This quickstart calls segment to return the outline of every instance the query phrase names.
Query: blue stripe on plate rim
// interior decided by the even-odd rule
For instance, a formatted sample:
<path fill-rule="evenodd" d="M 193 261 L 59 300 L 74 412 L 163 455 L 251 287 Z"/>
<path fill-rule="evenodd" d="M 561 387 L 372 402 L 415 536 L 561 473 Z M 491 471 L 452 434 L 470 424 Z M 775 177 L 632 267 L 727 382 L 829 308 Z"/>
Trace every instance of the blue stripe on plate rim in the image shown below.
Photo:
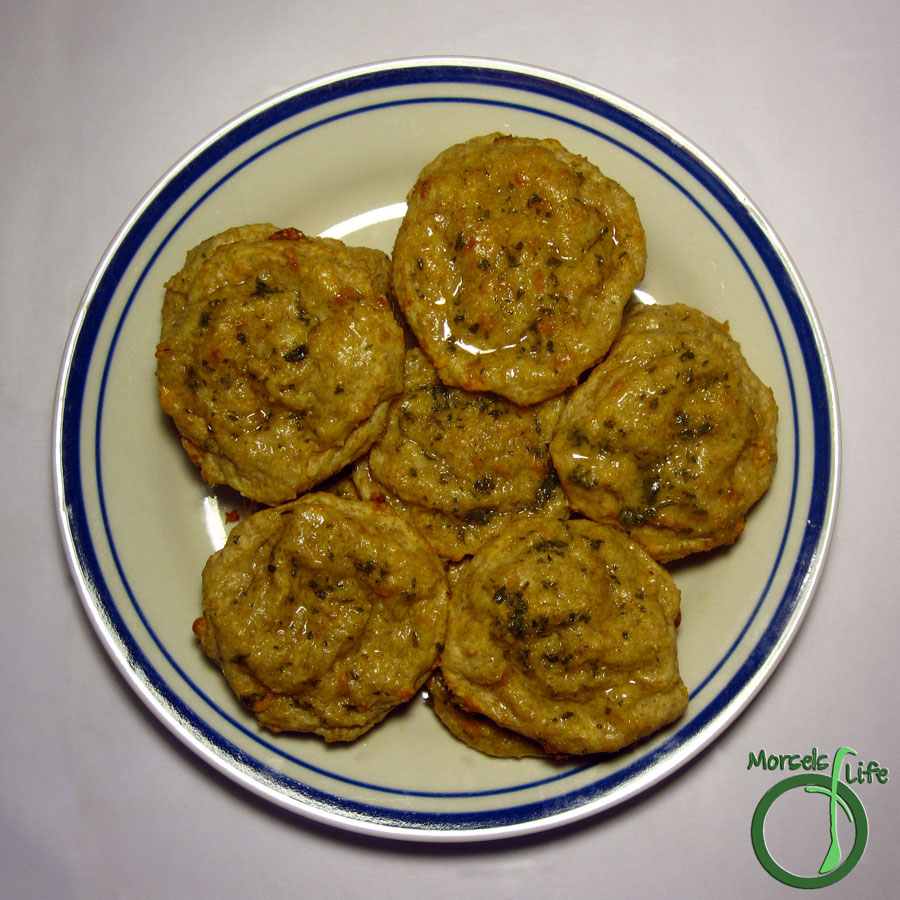
<path fill-rule="evenodd" d="M 55 439 L 58 504 L 72 566 L 102 637 L 114 639 L 121 665 L 166 724 L 222 770 L 274 800 L 331 823 L 391 835 L 503 835 L 551 820 L 568 821 L 601 806 L 614 790 L 631 783 L 641 790 L 668 774 L 705 746 L 704 731 L 719 718 L 727 725 L 759 689 L 775 656 L 780 657 L 803 615 L 826 550 L 835 511 L 839 451 L 836 396 L 823 339 L 796 272 L 763 219 L 717 167 L 689 143 L 650 116 L 595 88 L 533 67 L 482 60 L 436 60 L 378 64 L 345 72 L 290 91 L 236 120 L 209 143 L 198 148 L 148 195 L 111 247 L 87 291 L 73 329 L 60 377 Z M 629 766 L 588 785 L 543 802 L 463 813 L 436 813 L 380 807 L 330 795 L 266 766 L 207 724 L 156 671 L 125 624 L 105 580 L 94 549 L 82 489 L 80 439 L 83 400 L 97 336 L 118 285 L 144 241 L 162 217 L 196 180 L 238 147 L 274 125 L 337 99 L 393 87 L 432 84 L 488 85 L 557 100 L 617 124 L 665 154 L 707 190 L 731 216 L 763 262 L 787 310 L 801 350 L 814 415 L 812 495 L 801 547 L 779 604 L 752 651 L 726 685 L 691 721 Z M 95 467 L 106 538 L 131 604 L 162 654 L 188 685 L 235 728 L 297 765 L 312 768 L 234 720 L 193 684 L 155 635 L 127 581 L 106 518 L 99 437 L 109 362 L 120 330 L 145 274 L 179 225 L 222 184 L 258 156 L 304 132 L 336 120 L 396 104 L 471 103 L 511 107 L 565 122 L 632 153 L 682 191 L 719 231 L 753 283 L 785 355 L 783 342 L 764 294 L 745 259 L 712 216 L 685 187 L 640 154 L 585 123 L 520 102 L 452 95 L 375 102 L 319 119 L 263 147 L 219 179 L 173 226 L 144 268 L 116 326 L 102 377 L 94 437 Z M 781 561 L 788 526 L 764 589 L 736 641 L 694 693 L 707 684 L 726 661 L 758 613 Z M 433 797 L 477 795 L 404 791 L 351 781 L 333 772 L 315 771 L 375 791 Z M 794 381 L 785 357 L 791 395 L 791 420 L 797 447 L 800 442 Z M 798 457 L 796 453 L 788 525 L 794 521 Z M 484 794 L 519 792 L 535 785 L 521 784 Z M 562 780 L 588 767 L 589 763 L 546 781 Z"/>

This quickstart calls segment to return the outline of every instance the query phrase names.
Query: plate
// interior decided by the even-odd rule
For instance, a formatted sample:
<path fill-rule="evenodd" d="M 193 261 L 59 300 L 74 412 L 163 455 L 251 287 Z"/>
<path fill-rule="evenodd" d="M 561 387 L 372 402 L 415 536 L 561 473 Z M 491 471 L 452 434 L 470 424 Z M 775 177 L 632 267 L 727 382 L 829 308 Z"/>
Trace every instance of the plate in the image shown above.
<path fill-rule="evenodd" d="M 257 794 L 309 818 L 355 832 L 413 840 L 468 841 L 541 831 L 605 810 L 665 779 L 717 738 L 749 703 L 783 656 L 811 600 L 832 531 L 838 486 L 839 444 L 836 392 L 825 344 L 811 301 L 788 255 L 761 213 L 717 164 L 674 129 L 629 102 L 575 79 L 524 65 L 464 58 L 433 58 L 375 64 L 323 77 L 269 99 L 223 126 L 175 165 L 147 195 L 118 232 L 94 274 L 77 312 L 62 362 L 55 413 L 54 454 L 58 515 L 74 579 L 96 633 L 132 687 L 174 734 L 218 770 Z M 156 401 L 155 354 L 164 281 L 181 267 L 187 249 L 229 226 L 265 220 L 390 251 L 408 191 L 423 165 L 454 142 L 493 131 L 559 139 L 568 149 L 586 156 L 635 195 L 647 234 L 648 266 L 638 293 L 645 301 L 687 302 L 728 323 L 755 371 L 773 388 L 780 410 L 778 467 L 772 488 L 750 514 L 745 532 L 732 548 L 671 567 L 683 596 L 678 658 L 692 701 L 681 721 L 632 749 L 607 757 L 568 762 L 489 759 L 457 742 L 444 730 L 420 696 L 352 745 L 328 745 L 309 735 L 272 735 L 259 730 L 197 647 L 190 625 L 200 611 L 200 573 L 208 556 L 223 543 L 237 499 L 203 484 Z"/>

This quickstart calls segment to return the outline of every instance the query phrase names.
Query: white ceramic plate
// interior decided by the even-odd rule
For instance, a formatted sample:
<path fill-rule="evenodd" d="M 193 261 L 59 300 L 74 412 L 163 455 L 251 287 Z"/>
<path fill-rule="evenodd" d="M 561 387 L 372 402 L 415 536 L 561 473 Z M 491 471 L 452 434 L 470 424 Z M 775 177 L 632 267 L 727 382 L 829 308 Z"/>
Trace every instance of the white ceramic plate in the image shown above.
<path fill-rule="evenodd" d="M 824 342 L 810 301 L 787 254 L 760 213 L 717 165 L 672 128 L 623 100 L 570 78 L 520 65 L 468 59 L 427 59 L 380 64 L 328 76 L 270 99 L 224 126 L 185 157 L 153 188 L 115 237 L 86 291 L 64 355 L 56 409 L 54 450 L 59 517 L 75 581 L 98 636 L 138 694 L 180 739 L 233 780 L 290 810 L 353 831 L 418 840 L 474 840 L 538 831 L 606 809 L 666 778 L 723 732 L 758 691 L 786 650 L 809 603 L 829 540 L 837 495 L 839 442 L 835 388 Z M 486 758 L 452 739 L 420 698 L 350 746 L 328 746 L 315 737 L 263 733 L 199 651 L 190 628 L 200 609 L 199 576 L 206 559 L 223 541 L 231 495 L 205 488 L 157 404 L 154 360 L 164 281 L 181 267 L 187 249 L 229 226 L 265 220 L 390 251 L 407 192 L 421 167 L 451 143 L 493 131 L 554 138 L 590 159 L 634 194 L 646 229 L 649 261 L 640 292 L 644 299 L 688 302 L 729 323 L 755 371 L 773 388 L 780 408 L 779 465 L 770 493 L 752 510 L 745 533 L 732 549 L 672 567 L 684 599 L 678 649 L 682 671 L 693 700 L 679 723 L 632 750 L 605 758 L 564 763 Z"/>

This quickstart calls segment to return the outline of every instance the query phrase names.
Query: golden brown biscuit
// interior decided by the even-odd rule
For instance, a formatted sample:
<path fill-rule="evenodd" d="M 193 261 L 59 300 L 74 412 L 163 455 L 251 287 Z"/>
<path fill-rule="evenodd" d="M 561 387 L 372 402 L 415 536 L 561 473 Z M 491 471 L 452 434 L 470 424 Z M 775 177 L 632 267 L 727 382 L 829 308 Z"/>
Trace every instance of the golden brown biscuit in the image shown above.
<path fill-rule="evenodd" d="M 408 195 L 408 207 L 393 250 L 393 277 L 398 301 L 413 331 L 444 382 L 472 391 L 493 391 L 519 404 L 531 404 L 563 392 L 605 353 L 619 326 L 623 308 L 644 271 L 646 255 L 644 234 L 633 198 L 586 159 L 567 151 L 559 142 L 491 134 L 450 147 L 425 167 Z"/>
<path fill-rule="evenodd" d="M 628 307 L 623 325 L 608 356 L 574 392 L 550 447 L 561 481 L 573 507 L 594 520 L 622 527 L 657 559 L 664 562 L 733 542 L 742 531 L 747 511 L 770 486 L 776 463 L 777 407 L 771 390 L 752 372 L 726 326 L 683 304 L 649 305 L 634 303 Z"/>
<path fill-rule="evenodd" d="M 554 755 L 610 752 L 623 748 L 676 720 L 684 711 L 689 700 L 678 670 L 675 628 L 681 595 L 668 573 L 620 530 L 582 519 L 560 520 L 544 517 L 516 520 L 472 556 L 453 591 L 441 669 L 450 691 L 464 707 L 539 743 Z"/>
<path fill-rule="evenodd" d="M 521 407 L 494 394 L 469 392 L 442 384 L 426 356 L 417 348 L 407 351 L 403 393 L 392 402 L 386 431 L 371 447 L 366 460 L 361 460 L 354 469 L 354 479 L 363 498 L 383 498 L 419 528 L 443 557 L 454 560 L 472 552 L 499 529 L 510 516 L 532 512 L 567 516 L 569 507 L 549 455 L 549 444 L 564 404 L 564 397 L 555 397 L 529 407 Z"/>
<path fill-rule="evenodd" d="M 547 755 L 539 744 L 508 729 L 503 728 L 484 716 L 464 709 L 455 699 L 447 686 L 439 668 L 432 673 L 426 684 L 430 705 L 441 722 L 454 736 L 469 746 L 489 756 L 508 758 L 543 757 Z"/>
<path fill-rule="evenodd" d="M 397 706 L 413 697 L 438 661 L 445 633 L 448 587 L 442 564 L 429 546 L 407 523 L 378 504 L 349 500 L 325 493 L 312 493 L 289 504 L 260 511 L 233 529 L 224 548 L 212 555 L 203 572 L 203 615 L 193 626 L 205 653 L 220 666 L 232 690 L 263 726 L 275 731 L 314 732 L 328 741 L 348 741 L 359 737 Z"/>
<path fill-rule="evenodd" d="M 389 295 L 389 260 L 380 251 L 347 247 L 339 241 L 306 237 L 295 229 L 278 230 L 269 224 L 234 228 L 209 239 L 188 253 L 184 268 L 167 282 L 157 368 L 160 405 L 174 420 L 188 454 L 210 484 L 227 484 L 252 500 L 271 505 L 292 499 L 337 471 L 363 453 L 384 428 L 389 400 L 402 388 L 403 332 L 394 317 Z"/>

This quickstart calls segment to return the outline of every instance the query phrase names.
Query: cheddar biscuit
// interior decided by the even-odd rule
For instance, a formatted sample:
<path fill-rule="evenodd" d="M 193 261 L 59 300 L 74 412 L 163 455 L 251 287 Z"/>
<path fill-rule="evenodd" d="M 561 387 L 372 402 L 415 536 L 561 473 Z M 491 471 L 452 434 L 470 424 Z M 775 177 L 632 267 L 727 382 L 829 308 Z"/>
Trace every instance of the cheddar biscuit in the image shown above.
<path fill-rule="evenodd" d="M 389 285 L 389 260 L 380 251 L 349 247 L 336 240 L 310 238 L 297 231 L 263 224 L 233 228 L 202 243 L 188 254 L 183 269 L 167 282 L 160 340 L 156 351 L 160 406 L 174 420 L 187 453 L 209 484 L 227 484 L 252 500 L 271 505 L 291 500 L 361 455 L 384 428 L 389 402 L 402 386 L 403 333 L 394 316 Z"/>
<path fill-rule="evenodd" d="M 549 754 L 560 755 L 611 752 L 626 747 L 678 719 L 685 710 L 689 699 L 678 669 L 675 625 L 680 609 L 680 593 L 668 573 L 621 530 L 582 519 L 558 520 L 544 516 L 514 521 L 472 557 L 453 590 L 441 669 L 449 690 L 466 709 L 539 743 Z"/>
<path fill-rule="evenodd" d="M 397 706 L 413 697 L 437 663 L 445 635 L 448 587 L 442 564 L 427 543 L 408 525 L 381 505 L 313 492 L 287 505 L 262 510 L 233 529 L 225 546 L 211 557 L 202 572 L 203 615 L 193 626 L 205 653 L 221 668 L 234 694 L 271 731 L 312 732 L 329 741 L 350 741 L 362 735 Z"/>
<path fill-rule="evenodd" d="M 452 560 L 473 552 L 512 515 L 535 512 L 568 515 L 568 505 L 549 455 L 549 444 L 565 402 L 561 396 L 524 408 L 491 393 L 465 391 L 442 383 L 424 353 L 414 347 L 407 352 L 403 392 L 392 403 L 385 432 L 370 448 L 367 459 L 355 468 L 357 486 L 363 496 L 382 495 L 425 532 L 441 555 Z"/>
<path fill-rule="evenodd" d="M 777 407 L 771 390 L 753 373 L 725 325 L 684 304 L 652 305 L 632 303 L 609 355 L 572 394 L 550 448 L 563 486 L 573 507 L 594 520 L 622 527 L 657 559 L 664 562 L 734 542 L 743 530 L 746 512 L 770 486 L 776 464 Z"/>
<path fill-rule="evenodd" d="M 408 196 L 408 206 L 393 249 L 393 277 L 399 303 L 419 342 L 445 383 L 473 391 L 492 391 L 524 406 L 563 392 L 604 355 L 619 326 L 623 309 L 645 269 L 645 236 L 633 197 L 586 159 L 569 152 L 557 141 L 492 134 L 449 147 L 423 169 Z"/>

